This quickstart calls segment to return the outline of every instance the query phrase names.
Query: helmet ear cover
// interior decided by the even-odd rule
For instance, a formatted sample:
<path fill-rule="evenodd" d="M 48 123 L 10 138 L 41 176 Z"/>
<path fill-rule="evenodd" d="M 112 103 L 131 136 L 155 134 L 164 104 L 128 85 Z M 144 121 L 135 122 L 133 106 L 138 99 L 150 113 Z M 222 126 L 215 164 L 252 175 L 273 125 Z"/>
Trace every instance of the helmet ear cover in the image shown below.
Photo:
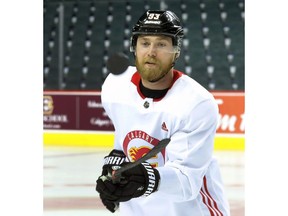
<path fill-rule="evenodd" d="M 175 48 L 176 55 L 176 59 L 179 57 L 181 48 L 182 39 L 184 34 L 182 33 L 184 32 L 179 19 L 174 13 L 170 11 L 152 10 L 148 10 L 141 16 L 136 24 L 132 30 L 132 35 L 130 41 L 130 52 L 133 52 L 135 56 L 135 49 L 137 41 L 139 35 L 165 35 L 171 37 L 173 45 Z"/>

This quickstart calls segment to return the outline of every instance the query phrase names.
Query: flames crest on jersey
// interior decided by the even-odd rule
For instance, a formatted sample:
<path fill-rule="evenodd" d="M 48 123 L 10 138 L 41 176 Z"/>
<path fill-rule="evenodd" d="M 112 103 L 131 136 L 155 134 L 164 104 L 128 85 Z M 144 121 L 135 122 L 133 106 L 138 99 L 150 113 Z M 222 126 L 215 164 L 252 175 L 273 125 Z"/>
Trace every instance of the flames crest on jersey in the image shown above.
<path fill-rule="evenodd" d="M 129 160 L 133 162 L 135 161 L 147 154 L 147 153 L 152 149 L 145 146 L 142 146 L 138 148 L 134 146 L 134 147 L 129 148 L 128 155 L 128 157 L 131 159 Z M 156 167 L 158 166 L 158 163 L 156 162 L 150 162 L 151 166 Z M 157 161 L 157 157 L 158 157 L 157 155 L 153 157 L 149 160 L 152 161 Z"/>
<path fill-rule="evenodd" d="M 135 130 L 128 133 L 127 134 L 123 142 L 123 149 L 130 161 L 135 161 L 142 157 L 158 144 L 159 140 L 159 139 L 156 138 L 143 131 L 139 130 Z M 157 166 L 164 165 L 165 152 L 165 148 L 160 153 L 148 160 L 148 161 L 151 165 L 155 167 Z"/>

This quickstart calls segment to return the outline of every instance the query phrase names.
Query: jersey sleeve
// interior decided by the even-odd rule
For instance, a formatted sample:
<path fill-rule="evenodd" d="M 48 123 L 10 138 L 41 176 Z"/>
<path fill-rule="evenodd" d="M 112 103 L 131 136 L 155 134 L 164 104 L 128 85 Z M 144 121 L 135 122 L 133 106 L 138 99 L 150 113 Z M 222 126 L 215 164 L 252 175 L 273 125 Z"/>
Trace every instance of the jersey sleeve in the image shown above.
<path fill-rule="evenodd" d="M 198 194 L 203 182 L 203 178 L 208 167 L 212 159 L 213 148 L 214 144 L 214 138 L 216 131 L 218 115 L 218 107 L 214 100 L 205 100 L 198 104 L 188 115 L 182 123 L 181 129 L 174 133 L 171 137 L 171 141 L 166 149 L 167 156 L 167 160 L 164 166 L 157 168 L 161 177 L 160 185 L 157 193 L 177 201 L 182 201 L 195 199 Z"/>

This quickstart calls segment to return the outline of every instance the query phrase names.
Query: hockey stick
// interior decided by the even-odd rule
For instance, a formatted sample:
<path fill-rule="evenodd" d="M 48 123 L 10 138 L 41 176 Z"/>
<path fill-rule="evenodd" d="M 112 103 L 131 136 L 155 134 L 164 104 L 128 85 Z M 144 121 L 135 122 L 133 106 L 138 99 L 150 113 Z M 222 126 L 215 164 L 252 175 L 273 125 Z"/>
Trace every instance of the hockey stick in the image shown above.
<path fill-rule="evenodd" d="M 137 161 L 126 164 L 119 168 L 120 169 L 113 170 L 112 175 L 112 179 L 113 183 L 119 183 L 123 172 L 132 168 L 144 162 L 157 154 L 169 144 L 170 140 L 170 138 L 165 138 L 158 142 L 158 144 L 145 155 Z"/>

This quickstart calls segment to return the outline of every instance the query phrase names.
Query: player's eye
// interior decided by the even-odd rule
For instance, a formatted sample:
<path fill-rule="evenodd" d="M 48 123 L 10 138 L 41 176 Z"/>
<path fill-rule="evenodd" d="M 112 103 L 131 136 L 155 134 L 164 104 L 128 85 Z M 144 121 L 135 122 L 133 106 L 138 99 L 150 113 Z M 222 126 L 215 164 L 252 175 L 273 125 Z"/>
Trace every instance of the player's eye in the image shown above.
<path fill-rule="evenodd" d="M 145 47 L 147 47 L 151 44 L 149 42 L 143 41 L 145 42 L 141 42 L 141 45 Z"/>
<path fill-rule="evenodd" d="M 166 47 L 166 44 L 164 43 L 159 43 L 158 42 L 157 47 L 162 48 Z"/>

